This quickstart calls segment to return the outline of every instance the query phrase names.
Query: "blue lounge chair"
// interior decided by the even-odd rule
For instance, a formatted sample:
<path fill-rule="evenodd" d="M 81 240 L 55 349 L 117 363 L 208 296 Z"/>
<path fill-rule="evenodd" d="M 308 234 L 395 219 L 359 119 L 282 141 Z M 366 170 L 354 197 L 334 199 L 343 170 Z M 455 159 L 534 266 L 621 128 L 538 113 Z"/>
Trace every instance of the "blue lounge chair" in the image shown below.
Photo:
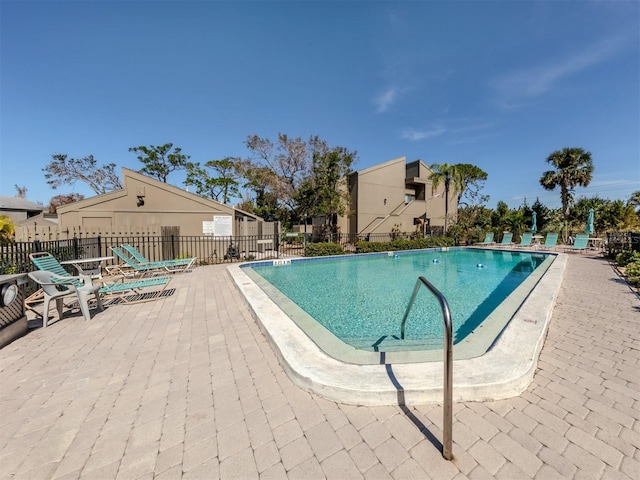
<path fill-rule="evenodd" d="M 498 245 L 499 246 L 508 246 L 512 245 L 512 243 L 513 233 L 509 232 L 505 232 L 501 241 Z"/>
<path fill-rule="evenodd" d="M 122 264 L 115 266 L 107 267 L 107 271 L 111 274 L 120 274 L 128 277 L 133 276 L 157 275 L 163 273 L 172 273 L 185 271 L 190 264 L 182 265 L 173 265 L 164 261 L 141 263 L 127 254 L 120 247 L 111 247 L 112 252 L 122 261 Z"/>
<path fill-rule="evenodd" d="M 525 247 L 529 247 L 531 246 L 532 238 L 532 233 L 523 233 L 521 237 L 521 242 L 518 244 L 514 246 L 522 248 Z"/>
<path fill-rule="evenodd" d="M 172 260 L 152 261 L 149 260 L 140 253 L 133 245 L 123 244 L 122 249 L 128 253 L 132 258 L 142 265 L 160 265 L 172 272 L 179 271 L 186 271 L 192 269 L 197 259 L 196 257 L 177 259 Z"/>
<path fill-rule="evenodd" d="M 575 239 L 573 245 L 568 245 L 565 249 L 565 251 L 578 251 L 583 252 L 587 250 L 588 246 L 588 242 L 589 238 L 588 235 L 578 234 Z"/>
<path fill-rule="evenodd" d="M 474 244 L 477 245 L 490 245 L 494 243 L 494 234 L 493 232 L 489 232 L 485 234 L 485 238 L 484 241 L 476 243 Z"/>
<path fill-rule="evenodd" d="M 542 248 L 548 249 L 552 249 L 556 248 L 557 244 L 558 234 L 556 233 L 548 233 L 545 239 L 544 245 L 543 243 Z"/>

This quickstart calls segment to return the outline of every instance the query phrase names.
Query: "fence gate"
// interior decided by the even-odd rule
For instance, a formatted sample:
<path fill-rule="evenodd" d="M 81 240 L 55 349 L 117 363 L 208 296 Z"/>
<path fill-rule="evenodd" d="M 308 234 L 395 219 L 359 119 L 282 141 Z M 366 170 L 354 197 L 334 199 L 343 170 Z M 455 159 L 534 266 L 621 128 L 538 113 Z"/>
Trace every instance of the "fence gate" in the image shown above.
<path fill-rule="evenodd" d="M 161 226 L 162 248 L 162 260 L 168 260 L 177 258 L 180 247 L 179 242 L 180 230 L 179 226 Z"/>

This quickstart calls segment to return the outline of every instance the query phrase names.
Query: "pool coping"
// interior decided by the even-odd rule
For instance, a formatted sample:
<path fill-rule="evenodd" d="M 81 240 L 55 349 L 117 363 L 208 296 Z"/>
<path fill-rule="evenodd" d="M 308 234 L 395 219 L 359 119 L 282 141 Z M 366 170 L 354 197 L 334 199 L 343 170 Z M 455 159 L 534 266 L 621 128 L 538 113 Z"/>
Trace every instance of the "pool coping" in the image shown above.
<path fill-rule="evenodd" d="M 305 334 L 242 269 L 239 264 L 228 266 L 227 271 L 244 298 L 287 374 L 299 387 L 334 401 L 362 405 L 380 405 L 441 403 L 443 394 L 443 366 L 441 362 L 364 364 L 356 364 L 340 361 L 328 355 Z M 454 401 L 486 401 L 513 397 L 523 392 L 532 381 L 567 261 L 567 254 L 559 253 L 493 345 L 483 356 L 456 360 L 454 348 L 453 387 Z"/>
<path fill-rule="evenodd" d="M 399 351 L 382 345 L 379 350 L 355 347 L 343 341 L 305 311 L 252 268 L 245 268 L 273 263 L 273 261 L 242 263 L 241 268 L 325 353 L 336 359 L 347 363 L 366 364 L 376 364 L 417 363 L 442 360 L 442 342 L 438 345 L 427 348 L 417 345 L 412 349 Z M 483 355 L 492 345 L 555 259 L 555 254 L 523 251 L 493 250 L 501 253 L 528 254 L 545 254 L 550 255 L 525 279 L 472 331 L 459 341 L 454 343 L 454 356 L 458 359 L 466 359 Z M 433 253 L 461 249 L 461 246 L 447 249 L 436 248 L 395 252 L 383 252 L 355 255 L 359 258 L 371 256 L 400 257 L 417 253 Z M 308 259 L 298 259 L 292 261 L 320 261 L 328 259 L 344 259 L 345 255 Z M 464 249 L 491 251 L 491 249 L 483 249 L 472 247 Z M 397 335 L 400 335 L 400 319 L 398 319 L 398 328 Z"/>

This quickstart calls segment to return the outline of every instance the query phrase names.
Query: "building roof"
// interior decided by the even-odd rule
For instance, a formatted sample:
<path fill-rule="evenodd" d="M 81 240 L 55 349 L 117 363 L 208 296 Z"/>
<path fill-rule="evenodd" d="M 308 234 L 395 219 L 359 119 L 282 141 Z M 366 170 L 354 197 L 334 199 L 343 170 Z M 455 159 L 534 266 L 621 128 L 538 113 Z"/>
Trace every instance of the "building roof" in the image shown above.
<path fill-rule="evenodd" d="M 244 216 L 252 218 L 256 220 L 263 220 L 254 214 L 217 201 L 212 199 L 207 198 L 153 178 L 132 170 L 122 167 L 123 188 L 118 190 L 87 198 L 58 207 L 57 211 L 61 214 L 70 211 L 84 208 L 99 204 L 127 194 L 128 188 L 128 180 L 137 178 L 152 186 L 156 187 L 173 194 L 188 198 L 193 201 L 216 208 L 227 210 L 239 213 Z"/>
<path fill-rule="evenodd" d="M 4 196 L 0 196 L 0 210 L 32 211 L 36 211 L 40 212 L 45 210 L 46 207 L 43 206 L 19 197 Z"/>
<path fill-rule="evenodd" d="M 18 222 L 17 221 L 16 226 L 59 226 L 58 218 L 56 214 L 51 214 L 43 212 L 39 214 Z"/>

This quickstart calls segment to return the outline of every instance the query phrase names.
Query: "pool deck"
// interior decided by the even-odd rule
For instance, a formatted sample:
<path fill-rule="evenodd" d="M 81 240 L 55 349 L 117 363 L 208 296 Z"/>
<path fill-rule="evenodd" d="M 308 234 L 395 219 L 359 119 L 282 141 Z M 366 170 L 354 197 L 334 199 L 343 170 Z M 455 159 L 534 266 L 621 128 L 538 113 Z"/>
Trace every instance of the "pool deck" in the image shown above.
<path fill-rule="evenodd" d="M 0 350 L 0 479 L 183 479 L 241 478 L 337 479 L 626 478 L 640 478 L 640 300 L 601 257 L 574 253 L 569 257 L 533 382 L 521 396 L 488 402 L 466 402 L 454 404 L 453 462 L 441 458 L 442 408 L 436 405 L 366 407 L 341 404 L 304 391 L 293 385 L 223 266 L 207 266 L 174 277 L 170 285 L 176 291 L 167 298 L 143 304 L 111 306 L 86 323 L 78 313 L 34 331 Z"/>

